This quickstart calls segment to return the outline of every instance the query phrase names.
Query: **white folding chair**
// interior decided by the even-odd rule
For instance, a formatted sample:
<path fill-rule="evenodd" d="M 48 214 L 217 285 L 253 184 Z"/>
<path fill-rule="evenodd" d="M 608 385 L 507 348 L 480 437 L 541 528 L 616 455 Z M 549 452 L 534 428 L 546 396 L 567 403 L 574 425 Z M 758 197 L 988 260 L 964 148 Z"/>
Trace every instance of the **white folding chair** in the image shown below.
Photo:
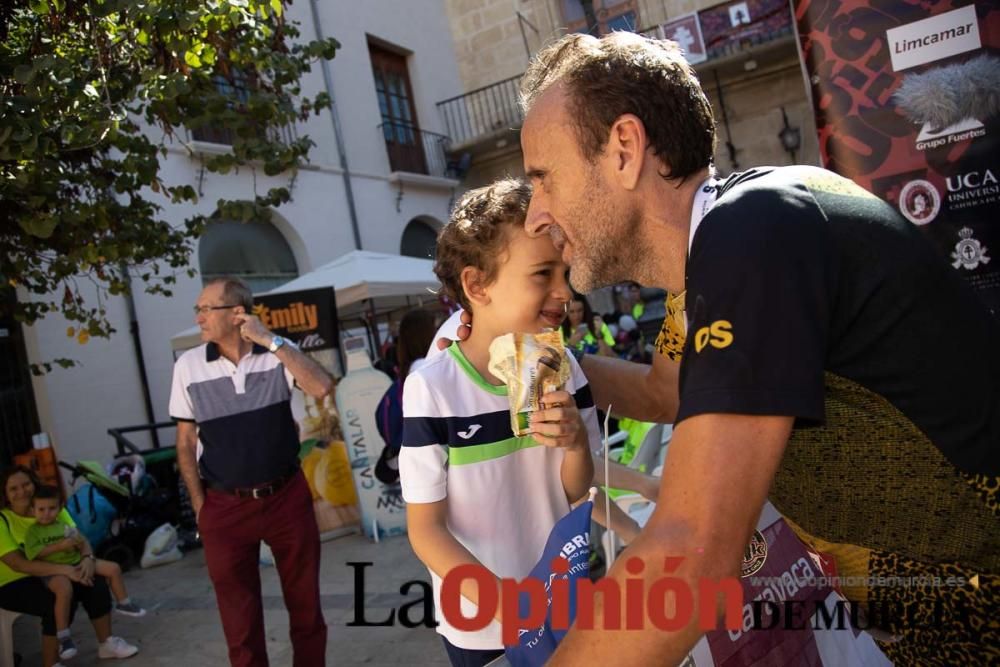
<path fill-rule="evenodd" d="M 13 626 L 14 622 L 20 615 L 20 613 L 2 609 L 0 609 L 0 667 L 14 667 L 13 634 Z"/>

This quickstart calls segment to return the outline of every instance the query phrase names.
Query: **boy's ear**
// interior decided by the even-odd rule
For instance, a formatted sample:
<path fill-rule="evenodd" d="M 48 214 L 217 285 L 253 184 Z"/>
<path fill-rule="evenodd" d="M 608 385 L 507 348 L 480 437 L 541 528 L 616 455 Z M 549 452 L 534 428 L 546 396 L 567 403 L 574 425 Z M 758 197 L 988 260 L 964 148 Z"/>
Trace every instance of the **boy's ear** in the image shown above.
<path fill-rule="evenodd" d="M 482 271 L 475 267 L 467 266 L 462 271 L 460 275 L 462 288 L 467 298 L 473 305 L 484 306 L 490 304 L 490 298 L 486 290 L 485 277 Z"/>

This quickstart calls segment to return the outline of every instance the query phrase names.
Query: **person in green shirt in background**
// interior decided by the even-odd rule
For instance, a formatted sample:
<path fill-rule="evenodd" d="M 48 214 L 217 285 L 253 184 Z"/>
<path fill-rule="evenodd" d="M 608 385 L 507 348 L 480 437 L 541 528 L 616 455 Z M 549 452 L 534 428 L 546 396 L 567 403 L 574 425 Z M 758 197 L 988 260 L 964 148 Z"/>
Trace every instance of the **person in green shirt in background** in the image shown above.
<path fill-rule="evenodd" d="M 42 667 L 52 667 L 57 664 L 59 651 L 54 618 L 54 598 L 42 578 L 60 574 L 73 583 L 73 606 L 78 602 L 84 606 L 91 620 L 98 642 L 98 658 L 126 658 L 136 654 L 138 649 L 121 638 L 113 635 L 110 618 L 111 598 L 105 578 L 96 575 L 91 554 L 85 551 L 78 565 L 55 564 L 26 558 L 21 549 L 28 530 L 36 521 L 31 511 L 31 500 L 40 483 L 34 472 L 23 466 L 13 466 L 0 474 L 0 504 L 4 505 L 0 513 L 0 608 L 42 618 Z"/>
<path fill-rule="evenodd" d="M 84 536 L 77 530 L 72 519 L 61 503 L 58 489 L 50 486 L 39 486 L 31 499 L 31 508 L 37 522 L 28 528 L 24 543 L 25 556 L 30 560 L 42 560 L 54 564 L 78 565 L 83 558 L 82 552 L 86 552 L 88 558 L 93 560 L 96 574 L 107 579 L 117 602 L 116 611 L 125 615 L 136 617 L 145 616 L 145 610 L 130 600 L 126 590 L 120 566 L 114 562 L 95 558 L 91 547 Z M 43 577 L 55 597 L 55 617 L 60 660 L 70 659 L 78 653 L 69 628 L 73 589 L 70 580 L 63 574 Z"/>
<path fill-rule="evenodd" d="M 594 313 L 586 297 L 573 291 L 573 295 L 567 306 L 567 315 L 561 326 L 563 337 L 566 345 L 588 354 L 597 354 L 601 356 L 615 356 L 613 349 L 615 341 L 609 329 L 600 316 Z"/>
<path fill-rule="evenodd" d="M 630 316 L 637 322 L 643 315 L 645 311 L 645 305 L 641 298 L 641 286 L 637 283 L 633 281 L 626 281 L 614 286 L 614 291 L 616 310 L 607 317 L 608 320 L 616 324 L 622 315 L 626 315 Z"/>

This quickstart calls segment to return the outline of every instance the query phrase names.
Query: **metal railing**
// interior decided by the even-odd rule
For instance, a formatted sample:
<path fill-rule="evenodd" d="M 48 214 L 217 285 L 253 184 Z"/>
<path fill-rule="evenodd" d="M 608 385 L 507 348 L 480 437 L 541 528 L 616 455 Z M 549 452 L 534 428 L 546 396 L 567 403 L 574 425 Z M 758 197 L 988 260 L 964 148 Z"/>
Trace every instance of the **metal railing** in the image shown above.
<path fill-rule="evenodd" d="M 519 83 L 522 75 L 518 75 L 436 103 L 454 147 L 459 147 L 505 129 L 519 128 L 523 122 L 523 115 L 519 103 Z M 719 48 L 708 47 L 708 60 L 719 58 L 748 47 L 778 39 L 792 33 L 790 25 L 757 34 L 740 44 L 728 43 Z M 663 39 L 660 25 L 654 25 L 635 31 L 640 35 L 655 39 Z"/>
<path fill-rule="evenodd" d="M 190 129 L 191 140 L 222 145 L 232 146 L 236 137 L 234 131 L 229 127 L 213 125 Z M 272 141 L 280 141 L 287 145 L 298 139 L 296 124 L 290 123 L 279 127 L 273 127 L 268 130 L 268 135 Z"/>
<path fill-rule="evenodd" d="M 437 105 L 454 146 L 458 146 L 504 129 L 519 128 L 524 119 L 519 104 L 519 82 L 522 75 L 518 75 L 440 102 Z"/>
<path fill-rule="evenodd" d="M 738 41 L 726 41 L 719 45 L 707 45 L 707 56 L 709 60 L 722 58 L 745 52 L 759 45 L 778 40 L 782 38 L 792 36 L 794 33 L 790 21 L 789 24 L 776 27 L 771 30 L 756 32 Z"/>
<path fill-rule="evenodd" d="M 126 433 L 141 432 L 150 432 L 153 444 L 152 450 L 166 450 L 173 449 L 173 446 L 163 447 L 160 441 L 158 431 L 162 429 L 176 428 L 176 422 L 171 421 L 149 424 L 110 428 L 106 432 L 115 440 L 117 451 L 117 456 L 122 456 L 128 454 L 141 454 L 145 452 L 125 436 Z"/>
<path fill-rule="evenodd" d="M 446 153 L 451 141 L 449 136 L 420 129 L 414 126 L 396 122 L 384 122 L 377 126 L 385 142 L 392 172 L 405 172 L 442 177 L 447 176 L 451 167 Z"/>

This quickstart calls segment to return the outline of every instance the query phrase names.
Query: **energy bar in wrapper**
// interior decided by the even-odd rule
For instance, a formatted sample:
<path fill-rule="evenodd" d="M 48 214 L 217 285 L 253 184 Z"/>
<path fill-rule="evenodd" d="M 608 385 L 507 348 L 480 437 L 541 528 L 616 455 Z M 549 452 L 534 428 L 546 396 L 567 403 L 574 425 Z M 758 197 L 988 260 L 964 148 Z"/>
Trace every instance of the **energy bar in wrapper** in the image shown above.
<path fill-rule="evenodd" d="M 516 437 L 528 435 L 530 413 L 541 409 L 542 398 L 545 394 L 564 388 L 570 376 L 570 369 L 560 332 L 554 331 L 537 334 L 508 334 L 498 337 L 491 343 L 489 369 L 492 374 L 505 382 L 508 388 L 512 429 Z"/>

